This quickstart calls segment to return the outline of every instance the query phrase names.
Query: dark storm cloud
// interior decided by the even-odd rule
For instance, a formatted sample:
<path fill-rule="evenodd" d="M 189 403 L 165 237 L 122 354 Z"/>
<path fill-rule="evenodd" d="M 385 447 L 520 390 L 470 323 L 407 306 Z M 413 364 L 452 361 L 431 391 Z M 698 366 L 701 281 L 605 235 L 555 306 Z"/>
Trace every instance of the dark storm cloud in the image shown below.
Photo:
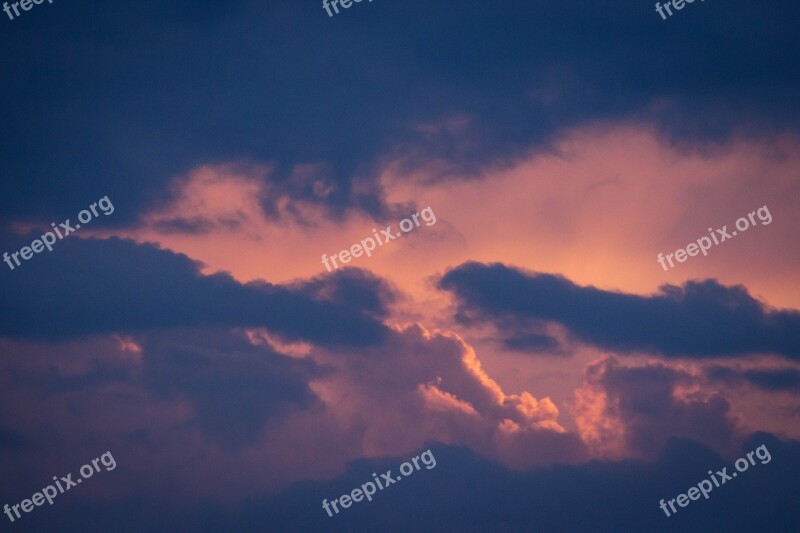
<path fill-rule="evenodd" d="M 54 513 L 44 509 L 25 517 L 32 531 L 47 531 L 56 523 L 61 531 L 112 530 L 165 532 L 178 530 L 200 532 L 227 530 L 246 531 L 455 531 L 471 533 L 540 531 L 545 532 L 584 531 L 610 532 L 627 531 L 669 532 L 744 531 L 791 531 L 800 521 L 800 512 L 791 499 L 800 487 L 800 444 L 781 441 L 767 433 L 753 434 L 741 449 L 743 454 L 765 443 L 773 459 L 768 464 L 757 464 L 726 484 L 668 518 L 658 507 L 660 499 L 674 498 L 707 477 L 707 469 L 732 468 L 730 463 L 706 448 L 691 441 L 674 439 L 656 463 L 597 461 L 578 466 L 557 465 L 521 472 L 510 470 L 461 447 L 435 445 L 431 447 L 438 464 L 433 470 L 422 470 L 377 493 L 372 502 L 359 501 L 330 519 L 321 507 L 322 498 L 334 499 L 371 479 L 371 472 L 397 471 L 398 465 L 409 457 L 354 462 L 343 475 L 330 481 L 302 483 L 279 495 L 252 502 L 232 512 L 220 506 L 154 499 L 145 493 L 125 501 L 88 503 L 74 502 Z"/>
<path fill-rule="evenodd" d="M 322 276 L 290 286 L 315 299 L 321 299 L 339 305 L 346 306 L 355 303 L 357 308 L 378 318 L 386 318 L 389 311 L 388 306 L 395 301 L 395 294 L 390 287 L 387 282 L 368 271 L 351 268 L 345 268 L 335 272 L 329 276 Z"/>
<path fill-rule="evenodd" d="M 507 349 L 524 352 L 530 351 L 537 352 L 550 352 L 559 348 L 559 344 L 558 340 L 550 336 L 533 333 L 521 333 L 512 335 L 503 340 L 503 344 Z"/>
<path fill-rule="evenodd" d="M 143 352 L 142 385 L 168 399 L 187 399 L 195 409 L 195 421 L 207 435 L 224 445 L 234 447 L 255 442 L 269 420 L 286 414 L 292 409 L 307 407 L 317 398 L 308 387 L 308 379 L 320 373 L 310 361 L 295 360 L 280 356 L 262 346 L 254 346 L 241 334 L 233 334 L 223 331 L 188 331 L 183 333 L 148 334 L 139 338 Z"/>
<path fill-rule="evenodd" d="M 4 449 L 7 451 L 18 452 L 23 450 L 30 444 L 24 436 L 15 432 L 4 430 L 0 427 L 0 449 Z"/>
<path fill-rule="evenodd" d="M 181 218 L 177 218 L 159 221 L 154 224 L 155 229 L 164 234 L 176 233 L 198 235 L 207 234 L 217 226 L 211 221 L 205 218 L 198 217 L 193 219 Z"/>
<path fill-rule="evenodd" d="M 768 391 L 777 392 L 784 391 L 800 393 L 800 371 L 795 368 L 759 369 L 752 369 L 742 370 L 716 365 L 705 368 L 706 374 L 710 380 L 721 382 L 729 386 L 738 386 L 746 384 Z"/>
<path fill-rule="evenodd" d="M 121 212 L 106 224 L 129 224 L 144 207 L 163 202 L 166 180 L 200 163 L 226 161 L 267 161 L 276 163 L 274 191 L 325 202 L 335 211 L 351 204 L 375 213 L 386 210 L 377 188 L 353 187 L 353 177 L 373 179 L 382 154 L 400 155 L 413 165 L 438 157 L 465 175 L 479 173 L 483 165 L 508 159 L 531 147 L 544 148 L 563 129 L 600 120 L 652 120 L 675 141 L 724 139 L 735 132 L 759 135 L 800 125 L 798 100 L 800 40 L 796 27 L 800 6 L 787 0 L 755 4 L 739 0 L 697 3 L 663 22 L 650 3 L 635 5 L 624 1 L 548 3 L 514 0 L 498 5 L 423 0 L 366 2 L 329 19 L 319 1 L 226 2 L 88 1 L 77 5 L 61 2 L 39 6 L 15 20 L 3 19 L 0 43 L 6 51 L 0 64 L 0 141 L 4 155 L 4 178 L 0 192 L 0 222 L 20 217 L 59 219 L 102 192 L 111 195 Z M 301 187 L 290 181 L 294 164 L 320 164 L 319 177 L 337 184 L 330 195 L 319 199 L 309 183 Z M 436 126 L 458 116 L 468 119 L 459 128 Z M 275 197 L 261 199 L 269 209 Z"/>
<path fill-rule="evenodd" d="M 718 450 L 731 450 L 739 441 L 741 432 L 732 418 L 729 400 L 717 393 L 702 394 L 686 394 L 682 392 L 697 385 L 695 378 L 688 373 L 659 364 L 655 364 L 638 367 L 625 367 L 610 359 L 589 365 L 586 374 L 586 383 L 592 389 L 604 395 L 603 412 L 584 421 L 601 425 L 610 420 L 618 421 L 625 428 L 620 434 L 609 434 L 611 442 L 617 438 L 623 441 L 625 450 L 637 457 L 652 457 L 662 450 L 666 442 L 675 437 L 688 438 Z"/>
<path fill-rule="evenodd" d="M 47 360 L 68 359 L 70 354 L 59 351 L 59 344 L 50 345 L 47 356 L 36 363 L 25 365 L 22 360 L 34 360 L 43 356 L 28 344 L 8 345 L 0 371 L 10 378 L 0 402 L 0 410 L 12 413 L 12 406 L 25 404 L 24 399 L 29 393 L 56 403 L 68 400 L 72 408 L 89 412 L 109 388 L 117 391 L 116 400 L 128 393 L 137 390 L 139 400 L 153 396 L 174 403 L 182 402 L 191 407 L 191 416 L 177 424 L 197 427 L 214 442 L 232 451 L 256 441 L 268 423 L 312 404 L 317 398 L 308 387 L 308 381 L 324 372 L 309 360 L 295 359 L 280 355 L 269 346 L 250 344 L 244 332 L 208 327 L 175 329 L 163 332 L 150 332 L 136 336 L 134 340 L 142 348 L 137 363 L 118 358 L 116 344 L 87 341 L 89 357 L 84 373 L 63 372 Z M 27 427 L 20 435 L 0 429 L 0 447 L 30 448 L 40 453 L 50 449 L 51 431 L 33 431 Z M 138 437 L 155 446 L 165 435 L 146 433 Z M 46 416 L 27 405 L 29 415 Z M 109 419 L 113 418 L 114 408 L 109 400 Z M 90 424 L 97 432 L 103 424 Z"/>
<path fill-rule="evenodd" d="M 116 238 L 105 240 L 73 238 L 60 241 L 53 252 L 37 255 L 12 271 L 8 269 L 0 275 L 0 293 L 6 295 L 0 311 L 0 334 L 11 337 L 57 339 L 100 333 L 137 331 L 192 326 L 265 327 L 290 340 L 304 340 L 323 345 L 369 345 L 383 339 L 387 330 L 381 323 L 368 315 L 380 311 L 379 299 L 369 291 L 375 282 L 367 277 L 362 285 L 358 273 L 347 276 L 330 276 L 316 285 L 327 286 L 330 294 L 341 294 L 337 287 L 340 278 L 352 291 L 352 297 L 334 302 L 304 294 L 302 285 L 292 289 L 264 282 L 240 283 L 227 274 L 220 273 L 207 276 L 200 273 L 198 264 L 184 255 Z"/>
<path fill-rule="evenodd" d="M 492 320 L 502 326 L 511 324 L 542 321 L 560 323 L 575 337 L 584 342 L 619 352 L 647 351 L 668 356 L 706 357 L 735 356 L 758 352 L 769 352 L 796 359 L 800 358 L 800 313 L 793 310 L 773 310 L 754 298 L 741 286 L 726 287 L 713 280 L 687 282 L 681 287 L 664 285 L 656 295 L 644 296 L 606 291 L 591 287 L 581 287 L 562 277 L 548 274 L 527 273 L 499 264 L 465 263 L 445 274 L 438 284 L 440 288 L 453 292 L 459 300 L 459 319 L 465 322 L 471 320 Z M 513 339 L 518 332 L 513 329 L 505 332 Z"/>

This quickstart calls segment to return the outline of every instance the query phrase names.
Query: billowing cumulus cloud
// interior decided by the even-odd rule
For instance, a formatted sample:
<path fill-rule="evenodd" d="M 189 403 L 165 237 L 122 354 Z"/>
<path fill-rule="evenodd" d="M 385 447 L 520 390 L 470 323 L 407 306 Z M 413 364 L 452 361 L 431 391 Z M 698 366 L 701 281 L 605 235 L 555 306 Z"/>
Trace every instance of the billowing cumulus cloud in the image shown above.
<path fill-rule="evenodd" d="M 336 368 L 334 372 L 315 382 L 313 387 L 345 426 L 360 429 L 360 446 L 367 455 L 402 453 L 431 440 L 450 443 L 467 443 L 474 448 L 518 466 L 543 463 L 552 460 L 575 461 L 585 456 L 585 449 L 576 435 L 568 433 L 559 422 L 559 410 L 549 398 L 537 398 L 527 391 L 517 394 L 506 393 L 483 369 L 474 349 L 453 333 L 429 331 L 417 324 L 395 327 L 392 336 L 385 344 L 353 352 L 320 352 L 315 358 L 319 364 Z"/>

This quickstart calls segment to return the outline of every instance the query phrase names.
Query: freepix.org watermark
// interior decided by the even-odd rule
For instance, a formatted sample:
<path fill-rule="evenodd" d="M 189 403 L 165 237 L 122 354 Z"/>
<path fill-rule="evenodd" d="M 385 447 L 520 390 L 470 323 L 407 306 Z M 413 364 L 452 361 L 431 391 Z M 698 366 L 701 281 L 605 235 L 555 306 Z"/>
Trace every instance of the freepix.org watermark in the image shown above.
<path fill-rule="evenodd" d="M 769 463 L 771 460 L 771 456 L 765 445 L 761 444 L 755 451 L 748 452 L 745 457 L 737 459 L 734 466 L 738 472 L 727 473 L 727 466 L 713 474 L 711 470 L 707 472 L 711 476 L 711 480 L 706 479 L 688 489 L 687 494 L 680 494 L 675 498 L 671 499 L 666 504 L 664 499 L 662 499 L 659 506 L 665 513 L 667 517 L 671 516 L 667 508 L 668 503 L 673 513 L 677 513 L 675 506 L 676 501 L 679 507 L 687 507 L 691 501 L 698 500 L 702 494 L 705 499 L 709 499 L 709 494 L 715 486 L 717 488 L 736 477 L 738 473 L 746 471 L 750 465 L 755 465 L 754 454 L 758 457 L 762 465 Z"/>
<path fill-rule="evenodd" d="M 329 18 L 333 16 L 333 14 L 331 11 L 331 6 L 337 15 L 339 12 L 337 4 L 340 4 L 342 8 L 346 9 L 350 7 L 354 2 L 359 3 L 363 0 L 333 0 L 330 2 L 327 0 L 323 0 L 323 7 L 329 15 Z M 369 0 L 367 1 L 371 2 L 374 0 Z"/>
<path fill-rule="evenodd" d="M 73 226 L 70 223 L 70 219 L 68 219 L 57 227 L 55 223 L 50 223 L 55 233 L 48 231 L 39 238 L 33 241 L 30 246 L 25 246 L 18 251 L 10 254 L 6 251 L 3 255 L 3 259 L 12 271 L 15 267 L 12 260 L 18 268 L 21 264 L 18 257 L 21 256 L 25 261 L 30 260 L 34 253 L 41 253 L 46 246 L 48 251 L 52 251 L 52 246 L 57 241 L 56 234 L 59 240 L 64 238 L 81 227 L 80 223 Z M 78 219 L 81 223 L 86 224 L 90 222 L 93 217 L 99 217 L 97 206 L 101 209 L 104 215 L 108 216 L 114 212 L 114 206 L 106 195 L 97 202 L 90 205 L 91 212 L 88 210 L 82 210 L 78 215 Z"/>
<path fill-rule="evenodd" d="M 725 241 L 734 237 L 739 233 L 735 230 L 728 232 L 727 224 L 720 229 L 713 230 L 709 226 L 708 230 L 710 236 L 704 236 L 687 245 L 685 249 L 681 248 L 672 253 L 665 255 L 659 252 L 657 260 L 666 272 L 668 269 L 664 261 L 669 262 L 670 269 L 675 266 L 672 260 L 674 255 L 675 260 L 682 263 L 686 261 L 689 256 L 697 256 L 701 251 L 704 256 L 708 255 L 708 250 L 714 245 L 718 245 Z M 735 226 L 738 231 L 745 232 L 750 226 L 752 222 L 753 227 L 758 225 L 755 218 L 756 214 L 763 225 L 769 225 L 772 221 L 772 216 L 769 211 L 768 207 L 764 205 L 756 211 L 749 213 L 747 218 L 743 217 L 736 220 Z"/>
<path fill-rule="evenodd" d="M 412 457 L 412 463 L 406 461 L 400 465 L 401 476 L 392 477 L 391 470 L 387 470 L 380 478 L 374 473 L 372 474 L 374 481 L 369 481 L 361 485 L 361 488 L 354 489 L 350 494 L 346 494 L 329 502 L 325 498 L 322 504 L 323 509 L 327 512 L 329 517 L 332 517 L 331 506 L 337 515 L 339 511 L 337 503 L 344 509 L 349 508 L 353 502 L 360 502 L 365 498 L 371 503 L 372 497 L 378 490 L 382 490 L 390 485 L 402 480 L 404 475 L 407 477 L 416 471 L 421 469 L 419 462 L 421 460 L 428 470 L 435 468 L 437 463 L 430 449 L 418 456 Z"/>
<path fill-rule="evenodd" d="M 23 500 L 19 503 L 11 506 L 4 504 L 4 512 L 12 522 L 21 518 L 20 509 L 26 513 L 31 512 L 35 506 L 42 506 L 46 500 L 52 506 L 55 497 L 82 483 L 83 479 L 90 479 L 95 472 L 100 472 L 99 462 L 106 467 L 105 470 L 110 471 L 115 469 L 117 465 L 110 451 L 107 451 L 99 457 L 92 460 L 90 464 L 83 465 L 79 470 L 81 477 L 73 481 L 71 473 L 59 479 L 56 475 L 52 477 L 56 485 L 48 485 L 39 492 L 33 494 L 32 498 Z"/>
<path fill-rule="evenodd" d="M 667 2 L 662 6 L 660 2 L 656 2 L 655 8 L 658 13 L 662 18 L 662 20 L 667 20 L 667 16 L 665 15 L 663 11 L 666 10 L 670 17 L 674 15 L 670 7 L 671 6 L 676 10 L 682 10 L 688 2 L 690 4 L 696 0 L 672 0 Z"/>
<path fill-rule="evenodd" d="M 426 226 L 430 226 L 436 223 L 436 217 L 429 205 L 420 212 L 413 214 L 410 219 L 403 219 L 399 225 L 402 233 L 392 233 L 392 226 L 388 226 L 384 229 L 379 234 L 376 229 L 371 229 L 375 238 L 368 237 L 359 244 L 352 245 L 349 250 L 345 249 L 336 254 L 328 258 L 326 254 L 322 254 L 322 262 L 330 273 L 331 268 L 328 263 L 329 259 L 334 268 L 338 268 L 337 261 L 337 257 L 344 264 L 349 263 L 353 258 L 357 258 L 366 253 L 367 257 L 371 257 L 371 252 L 376 249 L 376 239 L 378 247 L 400 237 L 405 233 L 409 232 L 416 227 L 420 227 L 419 216 L 426 224 Z"/>
<path fill-rule="evenodd" d="M 22 0 L 19 2 L 14 2 L 9 6 L 8 2 L 3 2 L 3 11 L 8 15 L 9 19 L 13 20 L 14 18 L 11 13 L 12 8 L 17 17 L 20 16 L 19 9 L 18 11 L 17 6 L 21 7 L 25 11 L 29 11 L 33 6 L 33 4 L 40 5 L 45 0 Z M 48 0 L 49 3 L 52 4 L 54 0 Z"/>

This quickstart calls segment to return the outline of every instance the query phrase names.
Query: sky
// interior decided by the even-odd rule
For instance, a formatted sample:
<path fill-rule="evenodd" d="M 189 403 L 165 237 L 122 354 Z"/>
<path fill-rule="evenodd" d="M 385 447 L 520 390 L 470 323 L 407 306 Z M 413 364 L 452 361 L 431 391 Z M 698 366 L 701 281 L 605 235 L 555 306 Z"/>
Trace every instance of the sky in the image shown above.
<path fill-rule="evenodd" d="M 422 531 L 485 532 L 568 531 L 798 531 L 800 514 L 794 497 L 800 487 L 800 146 L 800 6 L 790 2 L 692 2 L 663 17 L 651 2 L 470 2 L 367 0 L 329 11 L 318 1 L 48 2 L 0 12 L 0 142 L 4 169 L 0 188 L 0 506 L 0 531 Z M 384 471 L 398 481 L 361 498 Z"/>

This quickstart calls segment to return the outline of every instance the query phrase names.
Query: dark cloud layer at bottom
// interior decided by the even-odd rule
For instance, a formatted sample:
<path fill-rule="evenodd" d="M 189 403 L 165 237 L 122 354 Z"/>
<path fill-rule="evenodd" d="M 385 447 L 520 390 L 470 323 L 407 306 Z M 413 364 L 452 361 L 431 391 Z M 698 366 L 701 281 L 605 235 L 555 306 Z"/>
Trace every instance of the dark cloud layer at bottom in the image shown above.
<path fill-rule="evenodd" d="M 672 440 L 656 462 L 592 462 L 578 466 L 555 465 L 519 473 L 489 461 L 462 447 L 431 446 L 438 465 L 430 470 L 423 469 L 375 495 L 372 502 L 361 501 L 330 519 L 321 507 L 322 498 L 333 499 L 371 479 L 371 472 L 397 471 L 399 464 L 411 456 L 353 463 L 343 476 L 323 483 L 301 483 L 276 496 L 227 508 L 209 505 L 154 501 L 146 496 L 130 501 L 106 504 L 60 501 L 57 511 L 46 506 L 25 517 L 27 531 L 115 531 L 119 532 L 318 531 L 456 531 L 460 532 L 669 531 L 750 531 L 773 532 L 794 530 L 800 521 L 800 510 L 793 501 L 800 486 L 800 443 L 780 441 L 768 433 L 757 433 L 746 440 L 741 455 L 765 443 L 773 459 L 768 464 L 757 464 L 708 494 L 710 499 L 694 501 L 669 518 L 658 507 L 660 499 L 672 499 L 708 477 L 707 470 L 733 466 L 706 448 L 688 440 Z"/>

